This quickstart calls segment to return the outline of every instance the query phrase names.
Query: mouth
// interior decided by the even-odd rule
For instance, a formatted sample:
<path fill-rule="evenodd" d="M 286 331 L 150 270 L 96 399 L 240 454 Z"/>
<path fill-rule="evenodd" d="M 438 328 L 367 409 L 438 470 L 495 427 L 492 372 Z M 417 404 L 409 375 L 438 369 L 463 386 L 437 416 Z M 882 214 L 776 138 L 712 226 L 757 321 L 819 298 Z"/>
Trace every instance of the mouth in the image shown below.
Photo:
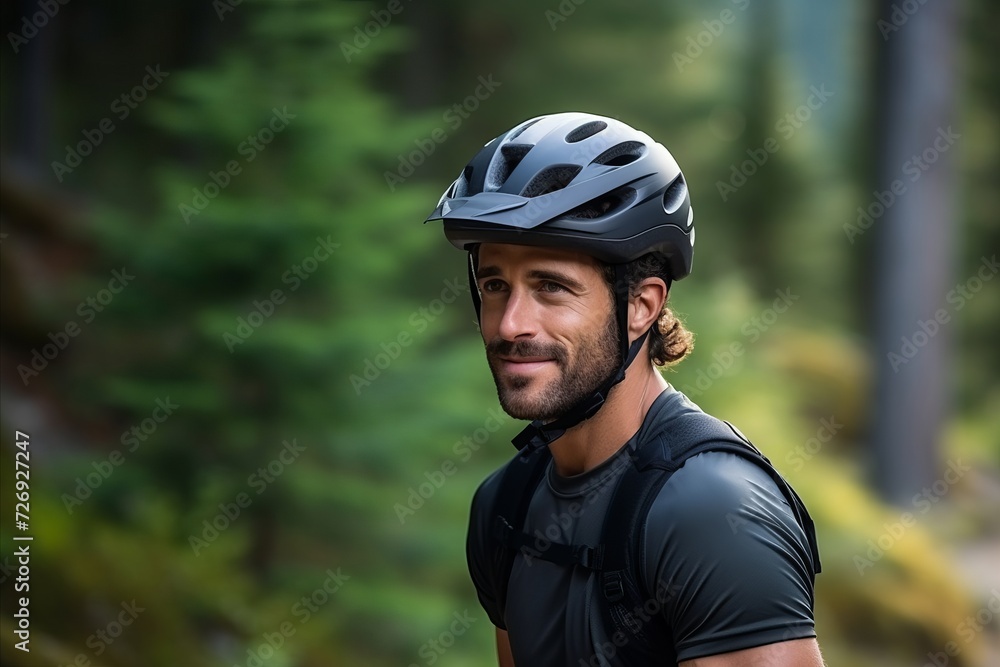
<path fill-rule="evenodd" d="M 499 357 L 498 359 L 500 366 L 505 372 L 517 374 L 531 374 L 546 368 L 555 363 L 555 359 L 542 357 Z"/>

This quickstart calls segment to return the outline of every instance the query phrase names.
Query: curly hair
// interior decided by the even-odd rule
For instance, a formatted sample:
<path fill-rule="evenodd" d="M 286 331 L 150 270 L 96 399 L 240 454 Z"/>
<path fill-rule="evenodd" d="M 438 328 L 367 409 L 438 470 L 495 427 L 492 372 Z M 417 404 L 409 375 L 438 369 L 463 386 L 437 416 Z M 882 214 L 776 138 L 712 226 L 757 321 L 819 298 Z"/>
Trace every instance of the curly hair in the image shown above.
<path fill-rule="evenodd" d="M 652 363 L 657 366 L 667 366 L 679 362 L 694 349 L 694 336 L 668 306 L 665 300 L 661 314 L 652 327 L 649 334 L 649 356 Z M 651 277 L 662 278 L 669 289 L 671 283 L 669 270 L 665 258 L 652 253 L 643 256 L 627 264 L 627 276 L 630 293 L 634 295 L 636 289 L 642 280 Z M 603 264 L 604 276 L 613 297 L 615 276 L 613 265 Z"/>

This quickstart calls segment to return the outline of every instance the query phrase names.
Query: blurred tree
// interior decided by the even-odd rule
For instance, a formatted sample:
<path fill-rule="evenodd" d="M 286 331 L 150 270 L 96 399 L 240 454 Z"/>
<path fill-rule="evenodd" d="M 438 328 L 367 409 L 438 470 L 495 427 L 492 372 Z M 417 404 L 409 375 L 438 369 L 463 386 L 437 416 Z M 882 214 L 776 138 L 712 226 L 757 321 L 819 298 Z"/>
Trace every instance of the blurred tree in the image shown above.
<path fill-rule="evenodd" d="M 50 386 L 74 427 L 86 433 L 87 450 L 74 450 L 75 442 L 59 442 L 53 449 L 67 454 L 47 460 L 56 476 L 49 495 L 61 502 L 38 501 L 48 525 L 65 527 L 69 516 L 86 526 L 87 555 L 77 560 L 90 568 L 65 568 L 73 542 L 41 542 L 36 574 L 61 583 L 66 595 L 39 600 L 37 631 L 59 632 L 67 643 L 52 652 L 68 662 L 116 597 L 132 595 L 161 615 L 160 638 L 142 664 L 208 664 L 238 660 L 259 643 L 260 634 L 287 619 L 294 600 L 323 583 L 325 571 L 368 561 L 370 543 L 352 544 L 360 532 L 373 540 L 379 529 L 351 519 L 363 497 L 377 498 L 380 459 L 359 462 L 352 435 L 380 419 L 378 395 L 393 395 L 391 380 L 359 397 L 383 370 L 381 344 L 396 345 L 422 285 L 440 286 L 449 275 L 416 275 L 408 288 L 399 289 L 399 275 L 433 239 L 416 224 L 400 224 L 428 205 L 434 195 L 415 188 L 388 195 L 379 166 L 395 163 L 399 147 L 426 131 L 423 119 L 403 120 L 369 87 L 367 75 L 382 53 L 399 46 L 399 26 L 381 27 L 360 7 L 347 4 L 259 2 L 228 8 L 223 15 L 206 5 L 196 21 L 195 33 L 217 26 L 211 61 L 188 68 L 167 67 L 166 83 L 135 111 L 141 144 L 120 144 L 128 130 L 104 136 L 104 145 L 67 177 L 74 187 L 96 191 L 89 220 L 98 248 L 91 270 L 45 296 L 53 327 L 75 319 L 84 331 L 41 376 L 14 387 L 16 371 L 5 379 L 9 389 L 39 401 L 38 387 Z M 327 663 L 340 659 L 343 644 L 316 626 L 290 651 Z M 126 284 L 97 315 L 81 319 L 75 304 L 102 287 L 118 271 Z M 79 481 L 116 452 L 125 456 L 125 469 L 88 489 Z M 171 406 L 162 424 L 135 444 L 129 429 L 155 413 L 158 404 Z M 364 515 L 375 525 L 395 516 L 385 501 L 368 505 Z M 342 46 L 356 40 L 355 28 L 375 34 L 353 43 L 366 57 L 349 64 Z M 118 556 L 129 559 L 115 587 L 101 583 Z M 109 664 L 131 664 L 124 645 L 101 658 Z M 325 620 L 328 630 L 351 616 L 349 602 Z M 143 154 L 152 146 L 164 147 L 155 161 Z M 215 645 L 209 653 L 195 647 L 203 640 Z M 48 342 L 41 327 L 32 346 Z M 378 362 L 374 378 L 365 361 Z M 155 578 L 175 583 L 162 590 Z M 357 482 L 370 475 L 368 490 Z"/>
<path fill-rule="evenodd" d="M 949 289 L 954 285 L 952 255 L 956 227 L 955 142 L 960 138 L 954 118 L 956 7 L 946 3 L 927 6 L 912 12 L 889 0 L 879 4 L 877 23 L 879 30 L 877 98 L 877 142 L 871 144 L 871 159 L 880 167 L 868 211 L 877 225 L 878 250 L 875 256 L 874 349 L 876 374 L 871 436 L 877 489 L 885 499 L 905 506 L 916 491 L 933 483 L 940 473 L 940 443 L 948 410 L 952 383 L 949 377 L 951 329 L 945 325 L 953 318 Z"/>
<path fill-rule="evenodd" d="M 253 1 L 66 4 L 51 22 L 51 123 L 37 123 L 48 149 L 35 173 L 4 164 L 2 271 L 4 433 L 25 423 L 37 426 L 35 617 L 45 650 L 28 657 L 10 651 L 10 596 L 3 596 L 0 637 L 14 665 L 69 664 L 79 655 L 96 658 L 86 639 L 132 597 L 147 611 L 100 659 L 105 665 L 248 664 L 285 620 L 296 630 L 266 663 L 292 666 L 428 664 L 430 644 L 464 608 L 479 620 L 435 665 L 493 665 L 492 635 L 464 572 L 463 531 L 474 486 L 513 452 L 506 442 L 518 426 L 499 413 L 465 293 L 463 257 L 421 220 L 466 160 L 487 139 L 531 115 L 576 108 L 617 116 L 664 140 L 686 170 L 696 204 L 700 246 L 695 272 L 674 297 L 700 336 L 697 355 L 668 377 L 682 388 L 712 370 L 718 346 L 754 339 L 756 347 L 697 400 L 750 433 L 801 489 L 820 524 L 826 570 L 817 599 L 821 636 L 831 663 L 884 667 L 911 663 L 948 642 L 970 605 L 924 525 L 859 573 L 857 563 L 899 515 L 880 506 L 859 484 L 850 456 L 868 371 L 853 330 L 848 285 L 863 263 L 842 232 L 853 177 L 840 164 L 852 143 L 835 136 L 836 151 L 822 151 L 821 122 L 808 122 L 786 141 L 774 125 L 808 95 L 785 42 L 776 4 L 721 1 L 684 7 L 659 3 L 403 3 L 394 15 L 385 3 Z M 996 452 L 983 406 L 997 399 L 993 334 L 1000 312 L 985 296 L 967 311 L 959 384 L 970 415 L 955 428 L 982 451 Z M 967 26 L 973 87 L 964 110 L 978 136 L 996 138 L 997 74 L 988 26 L 994 3 L 976 0 Z M 60 183 L 45 165 L 64 156 L 150 65 L 171 74 L 84 162 Z M 969 267 L 995 239 L 997 141 L 969 142 Z M 136 278 L 26 387 L 15 369 L 40 347 L 122 268 Z M 782 146 L 728 202 L 715 186 L 771 136 Z M 753 339 L 745 331 L 787 284 L 803 298 L 787 319 Z M 3 89 L 5 157 L 21 131 L 23 78 Z M 132 452 L 123 439 L 166 398 L 180 407 Z M 306 625 L 293 610 L 329 579 L 328 570 L 349 576 Z M 76 506 L 68 498 L 117 449 L 126 461 Z M 800 454 L 819 418 L 832 416 L 847 425 L 818 453 Z M 258 493 L 261 474 L 292 440 L 305 449 Z M 7 51 L 1 65 L 5 81 L 30 62 Z M 26 9 L 9 2 L 3 24 L 16 30 Z M 706 27 L 728 8 L 735 17 L 718 36 Z M 253 500 L 234 520 L 225 515 L 242 492 Z M 501 83 L 485 100 L 475 94 L 482 76 Z M 976 647 L 970 642 L 953 664 L 975 664 Z M 0 494 L 4 518 L 12 510 L 8 494 Z M 2 533 L 0 559 L 12 544 Z"/>

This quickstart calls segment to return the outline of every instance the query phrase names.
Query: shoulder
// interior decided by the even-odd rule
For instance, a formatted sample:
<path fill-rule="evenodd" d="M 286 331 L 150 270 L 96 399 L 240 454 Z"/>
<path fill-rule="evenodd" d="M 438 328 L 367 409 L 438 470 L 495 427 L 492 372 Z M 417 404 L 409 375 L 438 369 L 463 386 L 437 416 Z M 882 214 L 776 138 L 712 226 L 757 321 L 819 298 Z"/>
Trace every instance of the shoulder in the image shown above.
<path fill-rule="evenodd" d="M 682 551 L 724 550 L 750 546 L 764 536 L 778 536 L 782 544 L 808 558 L 808 541 L 784 495 L 766 470 L 744 457 L 733 453 L 710 451 L 694 456 L 672 475 L 659 491 L 650 508 L 646 523 L 646 555 L 662 557 Z"/>
<path fill-rule="evenodd" d="M 486 477 L 478 486 L 473 496 L 473 505 L 490 504 L 497 495 L 503 474 L 510 462 L 508 462 L 495 470 Z"/>
<path fill-rule="evenodd" d="M 749 503 L 774 503 L 787 507 L 787 502 L 777 485 L 766 470 L 746 457 L 731 452 L 709 451 L 694 456 L 685 462 L 668 480 L 660 490 L 652 505 L 649 519 L 651 523 L 671 524 L 705 520 L 725 516 L 725 512 L 738 509 Z M 788 515 L 795 522 L 789 510 Z"/>
<path fill-rule="evenodd" d="M 492 550 L 489 544 L 494 511 L 504 472 L 508 463 L 493 472 L 481 482 L 473 496 L 470 511 L 468 535 L 468 545 L 471 553 L 474 549 L 481 552 L 488 552 Z"/>
<path fill-rule="evenodd" d="M 726 452 L 706 452 L 690 458 L 664 485 L 650 507 L 644 535 L 644 573 L 649 590 L 667 590 L 671 594 L 663 610 L 674 632 L 680 659 L 684 659 L 813 635 L 813 566 L 808 539 L 778 486 L 766 470 L 742 456 Z"/>
<path fill-rule="evenodd" d="M 473 523 L 487 520 L 492 513 L 501 485 L 504 474 L 514 459 L 512 459 L 488 475 L 478 486 L 473 496 L 471 506 L 470 519 Z"/>

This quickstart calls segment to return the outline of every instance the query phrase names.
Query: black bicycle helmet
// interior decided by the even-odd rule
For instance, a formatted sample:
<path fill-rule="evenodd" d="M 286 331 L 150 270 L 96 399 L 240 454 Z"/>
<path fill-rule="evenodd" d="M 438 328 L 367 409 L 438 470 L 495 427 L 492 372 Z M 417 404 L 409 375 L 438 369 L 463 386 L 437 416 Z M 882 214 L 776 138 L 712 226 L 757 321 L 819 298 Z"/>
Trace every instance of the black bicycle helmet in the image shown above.
<path fill-rule="evenodd" d="M 655 251 L 667 256 L 673 281 L 690 274 L 694 240 L 693 218 L 686 183 L 676 162 L 666 148 L 647 135 L 615 119 L 582 113 L 560 113 L 527 120 L 485 145 L 451 185 L 427 220 L 443 220 L 446 237 L 458 248 L 468 250 L 474 244 L 489 242 L 565 247 L 580 250 L 610 264 L 625 263 Z"/>
<path fill-rule="evenodd" d="M 453 245 L 470 253 L 470 286 L 475 286 L 474 248 L 481 243 L 502 243 L 575 249 L 614 266 L 616 277 L 614 286 L 621 355 L 620 369 L 567 414 L 549 423 L 534 422 L 513 441 L 520 448 L 546 445 L 569 428 L 597 413 L 611 388 L 621 380 L 645 339 L 646 333 L 629 346 L 627 336 L 628 291 L 625 264 L 651 252 L 666 257 L 671 280 L 680 280 L 691 272 L 694 240 L 693 215 L 684 176 L 666 148 L 645 134 L 615 119 L 584 113 L 560 113 L 529 119 L 486 144 L 451 184 L 425 222 L 442 219 L 446 237 Z M 481 304 L 477 289 L 470 290 L 478 316 Z"/>

